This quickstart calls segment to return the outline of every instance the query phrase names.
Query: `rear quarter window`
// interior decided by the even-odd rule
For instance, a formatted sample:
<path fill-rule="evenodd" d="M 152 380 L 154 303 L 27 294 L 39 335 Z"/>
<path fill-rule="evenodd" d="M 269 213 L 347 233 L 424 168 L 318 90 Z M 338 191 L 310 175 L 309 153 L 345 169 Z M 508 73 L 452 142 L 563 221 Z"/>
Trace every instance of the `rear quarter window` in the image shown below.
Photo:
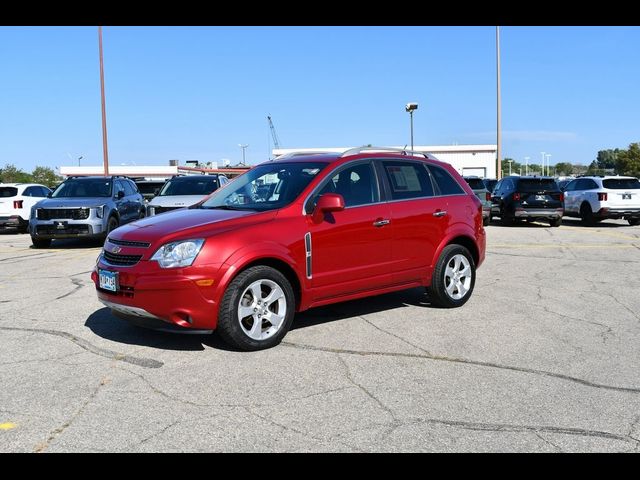
<path fill-rule="evenodd" d="M 635 178 L 630 179 L 607 179 L 603 180 L 603 187 L 610 189 L 640 189 L 640 181 Z"/>
<path fill-rule="evenodd" d="M 465 193 L 463 189 L 453 177 L 444 169 L 430 164 L 428 167 L 440 191 L 440 195 L 450 195 L 463 194 Z"/>
<path fill-rule="evenodd" d="M 17 195 L 18 189 L 14 187 L 0 187 L 0 197 L 4 198 L 13 197 Z"/>

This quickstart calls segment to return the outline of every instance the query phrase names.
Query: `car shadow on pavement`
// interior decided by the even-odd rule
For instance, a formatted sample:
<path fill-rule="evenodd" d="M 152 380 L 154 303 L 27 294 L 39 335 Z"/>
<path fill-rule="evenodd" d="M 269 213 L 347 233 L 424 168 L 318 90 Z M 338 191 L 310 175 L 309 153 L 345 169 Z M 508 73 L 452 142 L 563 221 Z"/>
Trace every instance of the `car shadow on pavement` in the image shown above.
<path fill-rule="evenodd" d="M 393 309 L 411 306 L 437 308 L 430 303 L 428 297 L 424 288 L 420 287 L 406 290 L 349 301 L 311 309 L 296 315 L 291 328 L 293 330 L 345 319 L 367 315 Z"/>
<path fill-rule="evenodd" d="M 94 312 L 87 319 L 84 325 L 101 338 L 124 344 L 144 346 L 166 350 L 187 351 L 199 351 L 204 350 L 205 346 L 222 350 L 233 351 L 216 334 L 186 334 L 158 331 L 134 325 L 111 314 L 110 309 L 105 307 Z"/>
<path fill-rule="evenodd" d="M 54 239 L 51 244 L 50 249 L 84 249 L 101 248 L 104 243 L 103 239 L 72 238 L 70 239 Z M 47 248 L 42 248 L 41 251 L 46 252 Z M 30 245 L 31 250 L 36 248 L 32 245 Z"/>

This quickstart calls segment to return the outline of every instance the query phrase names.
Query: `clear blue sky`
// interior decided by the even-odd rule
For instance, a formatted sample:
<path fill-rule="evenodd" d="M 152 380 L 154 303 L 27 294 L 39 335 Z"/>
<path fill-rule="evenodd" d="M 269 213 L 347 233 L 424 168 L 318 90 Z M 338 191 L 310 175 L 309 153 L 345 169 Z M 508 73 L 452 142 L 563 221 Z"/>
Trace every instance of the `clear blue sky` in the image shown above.
<path fill-rule="evenodd" d="M 266 116 L 271 113 L 283 147 L 316 147 L 409 144 L 409 117 L 403 106 L 412 100 L 420 104 L 414 118 L 415 145 L 495 143 L 496 115 L 495 27 L 471 27 L 105 27 L 103 31 L 109 152 L 111 164 L 167 164 L 169 159 L 238 162 L 242 156 L 238 143 L 248 144 L 247 163 L 256 164 L 268 158 L 269 134 Z M 541 150 L 552 154 L 551 164 L 562 161 L 589 164 L 599 149 L 623 147 L 640 140 L 640 27 L 501 27 L 503 156 L 522 161 L 526 155 L 539 162 Z M 101 165 L 102 149 L 97 27 L 0 27 L 0 167 L 10 162 L 29 172 L 37 165 L 50 166 L 74 165 L 81 154 L 83 165 Z"/>

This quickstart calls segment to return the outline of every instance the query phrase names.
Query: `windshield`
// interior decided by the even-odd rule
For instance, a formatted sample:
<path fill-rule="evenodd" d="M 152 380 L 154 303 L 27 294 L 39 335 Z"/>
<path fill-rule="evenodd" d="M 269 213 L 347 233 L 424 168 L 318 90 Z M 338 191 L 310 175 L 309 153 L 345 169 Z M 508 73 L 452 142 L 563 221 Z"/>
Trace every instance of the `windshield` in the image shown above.
<path fill-rule="evenodd" d="M 522 179 L 518 182 L 518 186 L 517 190 L 521 192 L 553 191 L 554 192 L 559 191 L 558 185 L 556 183 L 553 179 L 542 178 L 540 179 Z"/>
<path fill-rule="evenodd" d="M 141 194 L 154 194 L 156 190 L 161 188 L 164 184 L 164 182 L 152 182 L 144 183 L 140 182 L 142 183 L 136 183 Z"/>
<path fill-rule="evenodd" d="M 263 211 L 281 208 L 295 200 L 305 188 L 327 164 L 306 162 L 294 163 L 278 163 L 265 164 L 255 167 L 239 177 L 217 192 L 198 208 L 220 208 L 244 210 L 256 210 Z"/>
<path fill-rule="evenodd" d="M 216 190 L 218 187 L 218 181 L 217 176 L 213 176 L 181 177 L 177 177 L 167 181 L 159 193 L 159 196 L 199 195 L 205 196 Z"/>
<path fill-rule="evenodd" d="M 111 179 L 99 178 L 76 178 L 74 179 L 69 179 L 58 186 L 51 196 L 55 198 L 66 197 L 111 197 L 112 183 Z"/>
<path fill-rule="evenodd" d="M 465 180 L 472 190 L 483 190 L 486 188 L 483 180 L 479 178 L 465 178 Z"/>
<path fill-rule="evenodd" d="M 607 179 L 603 180 L 603 187 L 610 189 L 640 189 L 640 181 L 636 178 L 624 178 L 620 179 Z"/>

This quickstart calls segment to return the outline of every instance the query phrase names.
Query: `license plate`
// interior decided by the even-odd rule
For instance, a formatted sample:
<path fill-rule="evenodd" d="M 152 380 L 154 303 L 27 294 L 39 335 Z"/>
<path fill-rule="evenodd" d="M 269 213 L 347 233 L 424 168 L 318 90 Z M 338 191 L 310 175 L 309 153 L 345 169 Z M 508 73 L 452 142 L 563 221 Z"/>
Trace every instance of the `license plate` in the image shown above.
<path fill-rule="evenodd" d="M 629 199 L 630 201 L 631 197 L 631 193 L 624 193 L 623 195 L 622 193 L 622 197 L 623 201 L 625 199 Z"/>
<path fill-rule="evenodd" d="M 102 289 L 111 291 L 116 292 L 118 288 L 118 272 L 114 272 L 100 269 L 98 270 L 99 280 L 99 287 Z"/>
<path fill-rule="evenodd" d="M 547 198 L 546 197 L 545 195 L 537 195 L 536 194 L 535 199 L 539 201 L 543 201 Z"/>

